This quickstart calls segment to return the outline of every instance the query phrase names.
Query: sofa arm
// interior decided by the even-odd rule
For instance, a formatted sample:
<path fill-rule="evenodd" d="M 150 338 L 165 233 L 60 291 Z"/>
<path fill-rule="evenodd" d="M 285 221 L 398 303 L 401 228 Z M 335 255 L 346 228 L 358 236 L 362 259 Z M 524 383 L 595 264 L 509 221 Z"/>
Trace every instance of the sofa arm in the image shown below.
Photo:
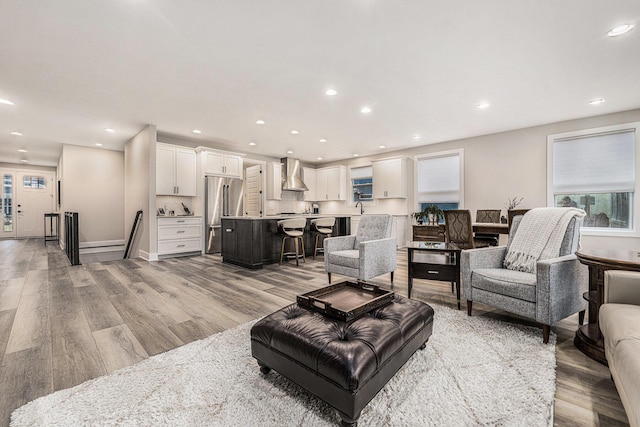
<path fill-rule="evenodd" d="M 640 272 L 622 271 L 610 270 L 604 272 L 604 296 L 603 303 L 614 303 L 640 305 Z"/>
<path fill-rule="evenodd" d="M 358 246 L 360 257 L 360 277 L 363 281 L 393 271 L 397 270 L 397 245 L 396 238 L 387 238 L 383 239 L 372 240 L 361 242 Z"/>
<path fill-rule="evenodd" d="M 460 270 L 461 289 L 463 297 L 468 300 L 473 300 L 471 286 L 471 278 L 473 270 L 487 268 L 502 268 L 502 264 L 506 253 L 507 246 L 498 246 L 496 247 L 490 247 L 466 250 L 461 251 Z"/>
<path fill-rule="evenodd" d="M 349 250 L 354 249 L 356 235 L 351 235 L 349 236 L 341 236 L 335 237 L 325 238 L 323 242 L 325 254 L 335 251 L 344 250 Z"/>
<path fill-rule="evenodd" d="M 574 254 L 561 257 L 539 261 L 536 265 L 537 284 L 536 289 L 536 320 L 544 324 L 551 325 L 560 320 L 579 311 L 585 310 L 588 304 L 582 295 L 588 291 L 588 268 L 580 262 Z"/>

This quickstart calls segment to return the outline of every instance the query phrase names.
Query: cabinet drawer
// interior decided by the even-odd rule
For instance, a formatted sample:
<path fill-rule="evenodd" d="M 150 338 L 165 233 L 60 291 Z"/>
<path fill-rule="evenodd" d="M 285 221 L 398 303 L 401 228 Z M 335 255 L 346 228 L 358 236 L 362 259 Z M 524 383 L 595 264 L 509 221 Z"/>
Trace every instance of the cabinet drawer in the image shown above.
<path fill-rule="evenodd" d="M 414 279 L 415 278 L 440 281 L 449 281 L 453 282 L 458 280 L 455 266 L 449 265 L 426 264 L 414 263 L 412 269 Z"/>
<path fill-rule="evenodd" d="M 161 255 L 177 253 L 188 252 L 201 251 L 202 247 L 200 237 L 195 239 L 176 240 L 160 241 L 158 243 L 158 254 Z"/>
<path fill-rule="evenodd" d="M 200 225 L 179 225 L 175 226 L 160 226 L 158 229 L 158 241 L 174 239 L 196 238 L 200 238 L 202 231 Z"/>
<path fill-rule="evenodd" d="M 186 225 L 192 225 L 190 224 L 201 225 L 201 218 L 197 217 L 158 217 L 158 226 Z"/>

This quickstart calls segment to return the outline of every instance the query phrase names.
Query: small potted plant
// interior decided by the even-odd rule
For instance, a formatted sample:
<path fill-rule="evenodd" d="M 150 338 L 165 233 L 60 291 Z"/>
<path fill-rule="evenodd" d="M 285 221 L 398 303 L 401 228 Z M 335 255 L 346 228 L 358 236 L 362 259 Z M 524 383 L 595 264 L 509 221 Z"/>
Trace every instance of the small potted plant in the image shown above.
<path fill-rule="evenodd" d="M 430 205 L 426 205 L 423 211 L 426 217 L 428 217 L 429 223 L 431 225 L 437 225 L 443 217 L 443 212 L 437 205 L 433 204 L 428 204 Z"/>
<path fill-rule="evenodd" d="M 514 209 L 522 202 L 524 198 L 522 197 L 518 198 L 516 195 L 515 197 L 507 199 L 507 203 L 504 205 L 508 215 L 508 211 Z M 508 222 L 506 217 L 505 216 L 501 216 L 501 223 L 505 223 L 506 224 Z"/>
<path fill-rule="evenodd" d="M 418 224 L 423 224 L 428 216 L 424 211 L 423 209 L 422 211 L 416 212 L 413 213 L 413 216 Z"/>

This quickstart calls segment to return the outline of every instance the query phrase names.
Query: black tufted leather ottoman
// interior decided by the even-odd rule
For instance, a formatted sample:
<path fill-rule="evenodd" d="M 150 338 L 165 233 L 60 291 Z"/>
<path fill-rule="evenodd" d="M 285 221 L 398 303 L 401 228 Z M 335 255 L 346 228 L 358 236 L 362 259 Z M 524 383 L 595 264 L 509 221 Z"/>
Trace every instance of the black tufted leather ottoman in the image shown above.
<path fill-rule="evenodd" d="M 258 321 L 251 329 L 251 342 L 252 356 L 257 359 L 261 371 L 266 374 L 273 369 L 309 391 L 336 409 L 341 417 L 343 426 L 355 426 L 362 410 L 413 354 L 419 348 L 423 348 L 431 335 L 434 311 L 426 304 L 396 295 L 395 301 L 350 323 L 332 319 L 294 304 L 286 307 Z"/>

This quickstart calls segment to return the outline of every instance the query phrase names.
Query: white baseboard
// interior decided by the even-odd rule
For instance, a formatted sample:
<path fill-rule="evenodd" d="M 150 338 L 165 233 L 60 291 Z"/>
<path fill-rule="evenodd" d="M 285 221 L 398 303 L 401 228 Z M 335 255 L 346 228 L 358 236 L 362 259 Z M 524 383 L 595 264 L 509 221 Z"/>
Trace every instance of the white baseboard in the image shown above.
<path fill-rule="evenodd" d="M 147 261 L 158 261 L 158 254 L 156 253 L 150 253 L 140 250 L 138 256 L 144 260 Z"/>
<path fill-rule="evenodd" d="M 80 249 L 104 247 L 119 246 L 124 246 L 126 242 L 122 239 L 117 240 L 100 241 L 84 242 L 80 242 L 79 245 Z"/>

